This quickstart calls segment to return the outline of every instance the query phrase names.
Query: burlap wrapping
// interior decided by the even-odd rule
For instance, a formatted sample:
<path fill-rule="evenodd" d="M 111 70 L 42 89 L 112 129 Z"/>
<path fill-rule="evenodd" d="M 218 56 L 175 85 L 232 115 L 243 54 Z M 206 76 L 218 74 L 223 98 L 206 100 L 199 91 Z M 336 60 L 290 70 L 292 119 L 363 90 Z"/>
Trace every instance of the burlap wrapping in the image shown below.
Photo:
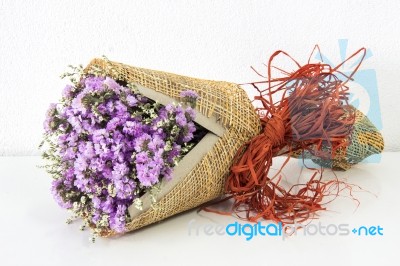
<path fill-rule="evenodd" d="M 224 187 L 226 178 L 229 173 L 232 162 L 237 150 L 247 141 L 260 132 L 260 121 L 245 91 L 236 84 L 227 82 L 205 80 L 177 75 L 165 72 L 134 67 L 101 59 L 93 59 L 85 70 L 96 68 L 101 69 L 109 76 L 119 80 L 123 80 L 129 83 L 136 83 L 166 95 L 179 101 L 179 94 L 185 90 L 194 90 L 200 95 L 196 107 L 197 111 L 207 117 L 214 117 L 226 130 L 214 146 L 212 146 L 202 160 L 163 197 L 157 202 L 155 208 L 151 208 L 135 217 L 127 225 L 127 230 L 132 231 L 167 218 L 176 214 L 196 207 L 220 196 L 224 193 Z M 340 153 L 332 160 L 326 161 L 312 158 L 318 163 L 324 166 L 345 170 L 372 154 L 381 152 L 383 148 L 383 138 L 374 125 L 361 112 L 356 111 L 356 119 L 351 144 L 346 150 Z M 111 231 L 101 236 L 110 236 L 116 233 Z M 292 157 L 299 157 L 301 154 L 293 154 Z"/>

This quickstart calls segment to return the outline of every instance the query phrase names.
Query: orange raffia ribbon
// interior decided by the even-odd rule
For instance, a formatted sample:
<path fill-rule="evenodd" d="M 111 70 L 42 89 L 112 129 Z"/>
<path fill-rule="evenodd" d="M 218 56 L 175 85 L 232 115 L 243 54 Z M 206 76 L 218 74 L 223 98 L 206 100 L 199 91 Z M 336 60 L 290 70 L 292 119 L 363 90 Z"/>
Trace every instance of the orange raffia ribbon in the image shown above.
<path fill-rule="evenodd" d="M 347 184 L 338 180 L 322 181 L 322 171 L 318 171 L 304 184 L 295 184 L 288 190 L 279 185 L 281 178 L 278 172 L 274 177 L 269 177 L 269 171 L 272 164 L 272 158 L 283 153 L 288 156 L 282 167 L 288 162 L 291 154 L 306 151 L 315 156 L 326 159 L 333 159 L 338 149 L 344 149 L 350 144 L 350 137 L 355 119 L 354 109 L 348 104 L 348 88 L 346 84 L 354 76 L 366 54 L 366 48 L 361 48 L 343 62 L 334 68 L 324 63 L 311 63 L 309 58 L 307 65 L 302 66 L 289 55 L 283 51 L 276 51 L 270 58 L 267 66 L 268 74 L 265 81 L 250 83 L 259 93 L 254 100 L 260 102 L 262 107 L 256 109 L 260 116 L 262 128 L 261 132 L 249 141 L 237 151 L 231 171 L 226 181 L 225 191 L 228 196 L 222 200 L 233 199 L 233 207 L 231 212 L 225 213 L 207 208 L 203 210 L 226 214 L 246 212 L 245 219 L 254 222 L 262 218 L 286 224 L 305 221 L 318 211 L 323 209 L 323 198 L 331 193 L 331 186 L 342 184 L 349 188 Z M 277 56 L 282 54 L 293 60 L 298 67 L 296 71 L 289 73 L 279 69 L 286 75 L 278 78 L 272 78 L 273 61 Z M 347 76 L 338 70 L 344 63 L 359 54 L 363 55 L 351 74 Z M 264 84 L 267 88 L 263 90 L 258 89 L 259 84 Z M 340 80 L 336 74 L 344 75 L 345 80 Z M 311 55 L 316 51 L 320 47 L 316 45 Z"/>

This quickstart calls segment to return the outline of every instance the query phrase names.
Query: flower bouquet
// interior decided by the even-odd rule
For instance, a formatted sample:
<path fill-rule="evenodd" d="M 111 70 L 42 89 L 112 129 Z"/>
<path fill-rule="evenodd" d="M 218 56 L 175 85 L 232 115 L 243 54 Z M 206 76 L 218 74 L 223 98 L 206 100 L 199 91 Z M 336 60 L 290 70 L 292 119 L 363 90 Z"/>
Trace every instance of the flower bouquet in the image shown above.
<path fill-rule="evenodd" d="M 85 68 L 71 66 L 72 71 L 62 76 L 69 77 L 72 84 L 65 87 L 60 103 L 51 105 L 44 123 L 43 157 L 51 162 L 45 167 L 53 177 L 52 192 L 59 205 L 72 211 L 74 218 L 83 218 L 85 225 L 91 227 L 95 235 L 106 236 L 133 230 L 212 200 L 222 194 L 224 179 L 227 175 L 236 150 L 248 139 L 259 131 L 259 120 L 244 91 L 235 84 L 224 82 L 207 81 L 161 72 L 132 67 L 102 59 L 95 59 Z"/>
<path fill-rule="evenodd" d="M 363 114 L 347 103 L 347 91 L 346 82 L 335 78 L 335 70 L 322 63 L 308 64 L 293 72 L 286 72 L 286 76 L 273 79 L 270 74 L 271 61 L 280 52 L 271 56 L 267 81 L 250 83 L 260 93 L 254 99 L 261 102 L 261 108 L 254 108 L 245 91 L 239 85 L 227 82 L 204 80 L 130 66 L 103 59 L 95 59 L 86 67 L 71 67 L 72 71 L 62 76 L 70 78 L 71 84 L 65 87 L 61 101 L 50 106 L 44 125 L 43 157 L 50 162 L 45 167 L 53 177 L 52 188 L 53 196 L 61 207 L 71 210 L 74 218 L 83 218 L 84 226 L 90 227 L 96 236 L 110 236 L 134 230 L 221 197 L 234 200 L 233 209 L 227 213 L 247 211 L 246 220 L 255 221 L 261 218 L 284 222 L 293 222 L 308 219 L 310 215 L 323 208 L 321 201 L 329 192 L 329 185 L 337 185 L 339 181 L 324 182 L 314 176 L 295 193 L 279 184 L 280 178 L 267 176 L 274 157 L 280 155 L 291 157 L 307 157 L 326 167 L 345 170 L 371 154 L 378 153 L 383 149 L 383 137 Z M 260 84 L 268 86 L 265 90 L 260 89 Z M 281 100 L 274 100 L 278 94 Z"/>

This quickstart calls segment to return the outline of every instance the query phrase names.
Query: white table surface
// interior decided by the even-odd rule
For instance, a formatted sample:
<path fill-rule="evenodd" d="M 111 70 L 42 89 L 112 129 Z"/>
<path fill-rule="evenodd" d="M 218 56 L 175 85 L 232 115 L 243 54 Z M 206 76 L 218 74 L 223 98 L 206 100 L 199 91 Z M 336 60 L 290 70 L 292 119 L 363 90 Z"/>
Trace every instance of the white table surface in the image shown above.
<path fill-rule="evenodd" d="M 97 239 L 95 245 L 88 241 L 89 231 L 79 232 L 79 222 L 68 225 L 64 222 L 69 216 L 67 211 L 59 208 L 53 200 L 49 190 L 51 179 L 43 170 L 35 167 L 42 162 L 40 157 L 0 157 L 0 178 L 2 182 L 0 196 L 1 211 L 0 228 L 0 265 L 154 265 L 158 263 L 162 265 L 251 265 L 255 263 L 262 265 L 388 265 L 389 261 L 396 263 L 400 243 L 399 224 L 400 196 L 400 153 L 384 153 L 380 163 L 370 164 L 361 164 L 346 172 L 337 173 L 340 178 L 347 178 L 348 182 L 357 184 L 370 192 L 359 192 L 354 194 L 361 203 L 357 209 L 355 202 L 344 197 L 339 198 L 327 206 L 331 211 L 322 213 L 320 219 L 313 223 L 334 224 L 346 223 L 350 226 L 383 226 L 383 236 L 359 236 L 351 234 L 346 236 L 302 236 L 301 232 L 284 240 L 280 237 L 254 237 L 250 242 L 239 236 L 218 235 L 206 236 L 201 229 L 199 235 L 188 233 L 188 225 L 191 220 L 197 225 L 216 224 L 227 225 L 237 220 L 231 217 L 202 212 L 190 211 L 159 223 L 115 239 Z M 288 180 L 299 176 L 300 166 L 297 160 L 292 160 L 283 172 Z"/>

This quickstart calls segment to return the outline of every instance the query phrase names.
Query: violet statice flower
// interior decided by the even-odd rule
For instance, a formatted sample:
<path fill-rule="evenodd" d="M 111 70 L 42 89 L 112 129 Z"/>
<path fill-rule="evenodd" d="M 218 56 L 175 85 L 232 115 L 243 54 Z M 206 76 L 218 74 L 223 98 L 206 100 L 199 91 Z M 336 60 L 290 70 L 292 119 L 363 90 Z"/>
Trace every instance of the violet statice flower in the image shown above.
<path fill-rule="evenodd" d="M 82 92 L 78 94 L 72 101 L 71 108 L 73 109 L 70 111 L 79 112 L 84 112 L 86 108 L 85 107 L 82 101 L 85 94 L 86 93 Z"/>
<path fill-rule="evenodd" d="M 129 220 L 128 208 L 138 198 L 164 178 L 169 181 L 172 177 L 173 168 L 179 160 L 187 151 L 196 129 L 194 122 L 195 112 L 191 105 L 171 104 L 161 107 L 153 101 L 122 85 L 110 77 L 88 75 L 73 86 L 69 85 L 64 89 L 62 106 L 50 105 L 44 125 L 46 134 L 55 136 L 54 141 L 50 138 L 45 138 L 54 149 L 46 150 L 46 157 L 53 159 L 55 163 L 49 166 L 49 171 L 54 177 L 51 191 L 56 201 L 61 207 L 74 210 L 75 214 L 81 216 L 99 232 L 112 230 L 123 233 Z M 185 101 L 194 102 L 199 96 L 193 91 L 186 91 L 181 94 Z"/>
<path fill-rule="evenodd" d="M 116 211 L 113 213 L 112 213 L 110 221 L 110 227 L 111 229 L 117 231 L 115 232 L 121 233 L 125 231 L 126 213 L 127 209 L 126 205 L 122 205 L 122 204 L 116 206 Z"/>
<path fill-rule="evenodd" d="M 54 180 L 52 181 L 51 192 L 55 200 L 59 206 L 63 208 L 67 208 L 67 209 L 72 207 L 72 203 L 70 202 L 65 202 L 60 193 L 59 193 L 62 189 L 62 185 L 63 181 L 58 179 L 59 180 Z"/>
<path fill-rule="evenodd" d="M 71 98 L 72 96 L 72 91 L 74 87 L 71 85 L 66 85 L 62 93 L 62 96 L 67 99 Z"/>
<path fill-rule="evenodd" d="M 115 92 L 116 92 L 120 93 L 119 92 L 121 88 L 121 86 L 113 79 L 109 77 L 106 77 L 104 81 L 104 85 L 105 85 L 109 88 Z"/>
<path fill-rule="evenodd" d="M 185 102 L 191 106 L 193 108 L 197 107 L 196 106 L 196 101 L 198 100 L 199 96 L 196 91 L 190 90 L 185 90 L 180 93 L 180 97 L 182 98 L 183 102 Z"/>
<path fill-rule="evenodd" d="M 57 113 L 57 104 L 53 103 L 51 103 L 46 113 L 46 117 L 44 122 L 43 125 L 45 132 L 48 133 L 52 132 L 54 129 L 54 120 L 55 116 Z"/>
<path fill-rule="evenodd" d="M 130 107 L 131 107 L 135 106 L 138 102 L 138 100 L 136 99 L 137 98 L 131 95 L 128 95 L 126 98 L 127 102 L 129 106 Z"/>
<path fill-rule="evenodd" d="M 180 93 L 180 97 L 184 98 L 188 98 L 192 100 L 196 100 L 199 96 L 196 91 L 190 90 L 185 90 Z"/>
<path fill-rule="evenodd" d="M 83 91 L 87 93 L 88 92 L 93 92 L 103 90 L 105 86 L 103 85 L 107 84 L 103 81 L 105 80 L 104 77 L 88 76 L 90 77 L 85 78 L 83 82 L 85 83 L 85 86 Z M 107 81 L 109 81 L 108 79 Z"/>

